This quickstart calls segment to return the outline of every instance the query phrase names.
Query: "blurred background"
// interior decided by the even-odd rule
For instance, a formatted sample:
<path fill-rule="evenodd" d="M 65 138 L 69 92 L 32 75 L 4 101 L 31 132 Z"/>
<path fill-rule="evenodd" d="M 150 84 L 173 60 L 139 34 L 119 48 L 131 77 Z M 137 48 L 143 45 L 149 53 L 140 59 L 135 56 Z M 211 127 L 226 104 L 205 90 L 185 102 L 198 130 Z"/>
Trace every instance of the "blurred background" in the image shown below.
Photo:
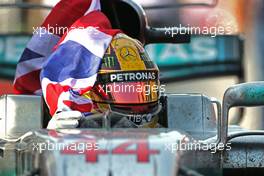
<path fill-rule="evenodd" d="M 191 44 L 168 44 L 150 45 L 146 46 L 150 56 L 160 66 L 162 81 L 166 86 L 166 91 L 176 93 L 200 93 L 216 98 L 221 101 L 225 90 L 230 86 L 239 82 L 264 80 L 264 64 L 262 54 L 264 51 L 264 35 L 262 31 L 264 30 L 264 1 L 260 0 L 171 0 L 134 0 L 138 3 L 142 5 L 146 13 L 149 25 L 155 27 L 170 27 L 182 25 L 184 26 L 207 27 L 230 27 L 231 31 L 231 35 L 225 35 L 214 37 L 198 35 L 193 36 Z M 8 93 L 12 93 L 12 82 L 14 77 L 16 65 L 23 50 L 33 31 L 33 27 L 39 27 L 51 9 L 59 0 L 0 0 L 0 95 Z M 252 129 L 264 129 L 264 113 L 263 108 L 251 108 L 244 111 L 236 110 L 232 110 L 232 123 L 239 123 L 244 127 Z M 31 4 L 32 8 L 24 8 L 23 3 Z M 34 6 L 35 3 L 42 6 Z M 242 113 L 244 118 L 240 120 Z"/>

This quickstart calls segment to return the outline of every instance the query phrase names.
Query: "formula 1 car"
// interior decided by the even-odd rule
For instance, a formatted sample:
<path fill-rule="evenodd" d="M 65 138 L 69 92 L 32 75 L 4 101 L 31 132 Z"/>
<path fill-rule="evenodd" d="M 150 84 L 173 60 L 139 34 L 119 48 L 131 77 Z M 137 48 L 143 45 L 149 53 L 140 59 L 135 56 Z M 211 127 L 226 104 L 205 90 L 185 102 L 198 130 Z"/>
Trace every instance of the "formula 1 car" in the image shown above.
<path fill-rule="evenodd" d="M 228 125 L 229 111 L 232 107 L 264 106 L 264 82 L 254 82 L 234 85 L 226 90 L 221 104 L 217 99 L 201 94 L 163 94 L 160 98 L 161 110 L 160 115 L 160 122 L 164 128 L 148 129 L 113 129 L 108 126 L 110 118 L 104 118 L 105 124 L 101 129 L 71 129 L 51 130 L 43 129 L 47 116 L 42 98 L 38 96 L 20 95 L 5 95 L 0 98 L 0 175 L 41 175 L 45 176 L 76 175 L 109 176 L 145 175 L 158 176 L 165 176 L 188 175 L 198 176 L 203 175 L 264 175 L 264 131 L 250 131 L 235 125 Z M 122 29 L 145 43 L 156 43 L 165 42 L 180 43 L 189 42 L 190 36 L 186 34 L 169 37 L 165 35 L 166 29 L 149 27 L 144 19 L 144 11 L 140 6 L 132 1 L 120 0 L 116 5 L 117 9 L 133 9 L 130 14 L 134 14 L 138 24 L 138 30 L 129 31 L 131 27 Z M 115 17 L 110 11 L 105 11 L 115 25 L 120 24 L 124 21 L 114 23 Z M 115 12 L 123 12 L 118 10 Z"/>
<path fill-rule="evenodd" d="M 240 106 L 253 106 L 264 105 L 264 83 L 260 82 L 239 84 L 229 88 L 225 93 L 221 110 L 221 104 L 213 98 L 197 94 L 168 94 L 161 96 L 163 125 L 167 128 L 147 129 L 113 129 L 109 128 L 95 129 L 71 129 L 51 130 L 41 129 L 43 115 L 41 97 L 36 96 L 10 95 L 2 96 L 0 101 L 1 109 L 1 141 L 0 145 L 1 153 L 0 163 L 1 175 L 105 175 L 136 175 L 141 174 L 150 175 L 248 175 L 264 173 L 263 163 L 264 131 L 249 131 L 236 126 L 227 126 L 229 108 Z M 213 109 L 216 104 L 217 114 Z"/>

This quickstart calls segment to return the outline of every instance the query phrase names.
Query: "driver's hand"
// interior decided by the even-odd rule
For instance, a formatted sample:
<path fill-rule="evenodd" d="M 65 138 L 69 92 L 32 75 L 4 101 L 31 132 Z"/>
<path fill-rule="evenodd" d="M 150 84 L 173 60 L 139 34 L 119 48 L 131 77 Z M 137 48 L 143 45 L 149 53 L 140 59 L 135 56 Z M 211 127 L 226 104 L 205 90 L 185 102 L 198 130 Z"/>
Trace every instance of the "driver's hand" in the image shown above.
<path fill-rule="evenodd" d="M 83 117 L 82 113 L 78 111 L 62 111 L 54 114 L 52 118 L 49 122 L 47 128 L 48 129 L 60 129 L 58 128 L 65 129 L 76 128 L 79 124 L 79 120 Z"/>

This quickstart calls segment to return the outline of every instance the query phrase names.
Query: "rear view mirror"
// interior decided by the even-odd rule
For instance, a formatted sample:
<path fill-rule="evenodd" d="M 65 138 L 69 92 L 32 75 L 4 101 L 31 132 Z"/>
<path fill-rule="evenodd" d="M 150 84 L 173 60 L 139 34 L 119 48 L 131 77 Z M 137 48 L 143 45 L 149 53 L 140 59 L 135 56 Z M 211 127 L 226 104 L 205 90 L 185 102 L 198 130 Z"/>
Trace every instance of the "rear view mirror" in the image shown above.
<path fill-rule="evenodd" d="M 218 4 L 218 0 L 176 0 L 178 1 L 172 0 L 168 0 L 164 3 L 160 3 L 160 1 L 158 0 L 147 1 L 141 0 L 136 0 L 138 1 L 142 2 L 141 3 L 145 8 L 146 9 L 160 9 L 167 8 L 165 9 L 172 8 L 176 8 L 190 6 L 197 6 L 210 7 L 214 7 Z"/>
<path fill-rule="evenodd" d="M 149 26 L 147 20 L 144 10 L 139 4 L 134 1 L 128 0 L 101 0 L 102 10 L 107 16 L 110 20 L 114 28 L 119 28 L 131 37 L 139 39 L 142 43 L 146 44 L 151 43 L 190 43 L 190 34 L 183 34 L 179 32 L 174 35 L 167 35 L 168 29 L 164 28 L 154 28 Z"/>
<path fill-rule="evenodd" d="M 184 32 L 186 31 L 179 31 L 176 27 L 172 28 L 154 28 L 147 26 L 146 25 L 145 32 L 145 36 L 144 41 L 145 44 L 156 43 L 189 43 L 190 41 L 190 35 L 186 33 Z M 178 32 L 179 33 L 174 33 L 174 31 L 178 31 Z"/>
<path fill-rule="evenodd" d="M 233 107 L 247 107 L 260 106 L 264 106 L 264 81 L 258 81 L 260 82 L 255 82 L 239 84 L 231 87 L 227 89 L 224 95 L 223 99 L 222 116 L 220 126 L 218 133 L 218 135 L 220 142 L 225 144 L 227 142 L 228 128 L 228 118 L 229 110 Z"/>

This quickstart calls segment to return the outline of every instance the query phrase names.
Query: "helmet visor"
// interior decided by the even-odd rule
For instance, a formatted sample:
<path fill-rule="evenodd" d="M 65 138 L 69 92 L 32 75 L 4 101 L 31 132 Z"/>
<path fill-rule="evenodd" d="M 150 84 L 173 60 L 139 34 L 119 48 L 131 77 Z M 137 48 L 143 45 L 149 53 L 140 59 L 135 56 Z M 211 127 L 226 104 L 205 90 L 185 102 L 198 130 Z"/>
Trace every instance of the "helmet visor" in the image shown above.
<path fill-rule="evenodd" d="M 117 104 L 141 104 L 154 102 L 158 101 L 159 91 L 159 82 L 156 80 L 150 80 L 148 81 L 126 82 L 115 82 L 102 84 L 98 83 L 95 85 L 93 90 L 90 96 L 94 102 L 102 103 Z"/>

